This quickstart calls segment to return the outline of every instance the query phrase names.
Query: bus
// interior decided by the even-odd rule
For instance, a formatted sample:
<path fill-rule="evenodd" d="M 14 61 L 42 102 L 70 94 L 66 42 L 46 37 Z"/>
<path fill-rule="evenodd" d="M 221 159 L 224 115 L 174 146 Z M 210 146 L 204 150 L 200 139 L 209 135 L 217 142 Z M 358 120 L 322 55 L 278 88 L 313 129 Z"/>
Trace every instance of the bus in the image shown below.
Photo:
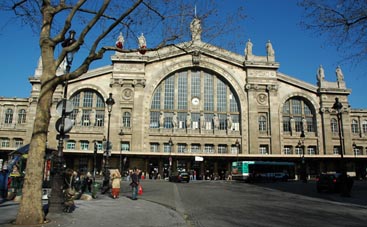
<path fill-rule="evenodd" d="M 295 179 L 295 164 L 291 162 L 286 162 L 264 161 L 238 161 L 232 163 L 232 180 L 240 180 L 248 182 L 258 182 L 275 181 L 279 180 L 286 181 L 289 179 Z"/>

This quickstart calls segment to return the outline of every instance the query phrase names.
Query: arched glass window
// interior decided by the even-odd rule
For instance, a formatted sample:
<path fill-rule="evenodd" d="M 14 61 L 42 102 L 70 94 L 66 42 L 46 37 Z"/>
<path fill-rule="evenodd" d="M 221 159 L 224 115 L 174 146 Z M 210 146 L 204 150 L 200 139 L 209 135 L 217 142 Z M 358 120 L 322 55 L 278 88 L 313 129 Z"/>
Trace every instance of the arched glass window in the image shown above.
<path fill-rule="evenodd" d="M 9 108 L 9 109 L 6 110 L 5 115 L 5 119 L 4 123 L 7 124 L 12 124 L 13 116 L 13 110 Z"/>
<path fill-rule="evenodd" d="M 331 129 L 332 133 L 338 133 L 338 124 L 336 119 L 334 118 L 332 118 L 331 121 Z"/>
<path fill-rule="evenodd" d="M 150 128 L 168 128 L 177 127 L 178 129 L 189 128 L 195 130 L 201 129 L 206 130 L 227 130 L 228 126 L 227 115 L 231 116 L 231 124 L 230 128 L 235 131 L 239 131 L 240 114 L 239 107 L 239 100 L 230 84 L 217 74 L 204 70 L 185 70 L 168 75 L 156 88 L 152 96 L 150 115 Z"/>
<path fill-rule="evenodd" d="M 300 132 L 303 130 L 309 132 L 316 132 L 316 117 L 315 110 L 309 101 L 301 97 L 292 97 L 285 102 L 283 106 L 283 131 L 287 132 L 291 131 L 291 127 L 290 120 L 293 119 L 296 132 Z"/>
<path fill-rule="evenodd" d="M 22 124 L 26 123 L 26 111 L 25 109 L 21 109 L 20 111 L 19 109 L 18 116 L 18 124 Z"/>
<path fill-rule="evenodd" d="M 352 129 L 352 133 L 356 133 L 355 134 L 359 133 L 358 121 L 356 120 L 352 120 L 351 129 Z"/>
<path fill-rule="evenodd" d="M 91 89 L 85 89 L 78 92 L 72 95 L 70 99 L 74 106 L 74 109 L 70 117 L 75 121 L 75 125 L 80 126 L 93 126 L 102 127 L 104 126 L 105 110 L 105 102 L 103 97 L 97 92 Z"/>
<path fill-rule="evenodd" d="M 124 112 L 123 115 L 123 120 L 122 118 L 123 122 L 123 127 L 126 128 L 130 128 L 131 126 L 130 127 L 130 122 L 131 114 L 128 112 Z"/>

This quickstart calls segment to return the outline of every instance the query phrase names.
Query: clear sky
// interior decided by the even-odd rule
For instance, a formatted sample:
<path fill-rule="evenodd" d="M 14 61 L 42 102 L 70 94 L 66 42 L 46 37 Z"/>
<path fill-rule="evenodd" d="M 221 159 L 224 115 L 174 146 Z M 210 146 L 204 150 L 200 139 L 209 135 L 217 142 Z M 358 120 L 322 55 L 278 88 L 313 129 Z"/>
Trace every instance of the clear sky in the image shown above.
<path fill-rule="evenodd" d="M 343 57 L 334 46 L 329 46 L 326 39 L 315 35 L 310 31 L 305 31 L 299 26 L 303 9 L 297 7 L 295 0 L 280 0 L 276 1 L 260 0 L 240 0 L 226 1 L 218 1 L 221 8 L 218 13 L 229 13 L 239 5 L 244 6 L 248 17 L 243 21 L 236 21 L 241 24 L 240 32 L 243 43 L 250 38 L 253 44 L 253 54 L 258 55 L 265 55 L 265 43 L 270 40 L 275 51 L 276 61 L 280 63 L 279 72 L 305 81 L 316 86 L 316 73 L 319 65 L 323 65 L 325 72 L 325 80 L 330 81 L 336 81 L 335 70 L 339 64 L 342 68 L 345 78 L 346 86 L 352 90 L 349 101 L 352 108 L 367 108 L 364 92 L 367 82 L 367 61 L 354 66 L 349 62 L 342 62 Z M 30 96 L 31 86 L 28 80 L 34 73 L 40 53 L 37 36 L 29 28 L 12 25 L 4 25 L 11 21 L 8 13 L 0 12 L 0 48 L 2 52 L 0 59 L 1 73 L 0 96 L 7 97 L 20 97 L 25 98 Z M 107 53 L 102 63 L 110 64 L 109 58 L 111 54 Z M 233 51 L 239 54 L 244 54 L 244 47 Z M 200 4 L 197 11 L 200 16 Z M 202 40 L 205 41 L 205 34 L 203 34 Z"/>

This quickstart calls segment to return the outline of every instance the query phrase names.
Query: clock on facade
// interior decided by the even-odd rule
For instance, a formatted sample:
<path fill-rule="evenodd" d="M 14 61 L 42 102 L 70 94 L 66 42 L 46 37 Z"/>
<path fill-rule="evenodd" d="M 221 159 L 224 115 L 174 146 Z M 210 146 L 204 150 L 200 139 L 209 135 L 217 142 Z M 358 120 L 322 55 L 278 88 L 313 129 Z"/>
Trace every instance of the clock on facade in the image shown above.
<path fill-rule="evenodd" d="M 192 104 L 194 105 L 198 105 L 200 101 L 199 98 L 195 97 L 193 98 L 192 99 Z"/>

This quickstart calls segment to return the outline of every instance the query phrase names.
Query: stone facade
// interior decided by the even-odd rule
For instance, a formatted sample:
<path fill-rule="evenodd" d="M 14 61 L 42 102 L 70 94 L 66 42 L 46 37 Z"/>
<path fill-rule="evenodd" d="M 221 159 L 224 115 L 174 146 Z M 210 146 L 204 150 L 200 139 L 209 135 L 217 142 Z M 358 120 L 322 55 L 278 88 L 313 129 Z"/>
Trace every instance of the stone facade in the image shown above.
<path fill-rule="evenodd" d="M 316 86 L 277 71 L 279 67 L 271 42 L 267 41 L 267 56 L 257 56 L 252 53 L 252 42 L 248 43 L 244 55 L 239 55 L 201 41 L 200 34 L 193 31 L 193 41 L 163 48 L 155 52 L 137 53 L 123 53 L 117 52 L 111 57 L 112 65 L 92 70 L 76 80 L 69 82 L 67 97 L 74 103 L 74 111 L 69 117 L 74 120 L 74 125 L 69 134 L 70 138 L 65 143 L 64 156 L 68 166 L 83 172 L 92 172 L 94 143 L 98 145 L 97 170 L 101 172 L 103 165 L 103 138 L 107 136 L 108 124 L 108 113 L 104 103 L 111 92 L 115 101 L 110 118 L 110 140 L 112 144 L 112 153 L 109 164 L 113 168 L 128 168 L 137 167 L 148 173 L 157 172 L 162 176 L 166 174 L 171 160 L 172 169 L 196 170 L 199 175 L 214 174 L 223 175 L 229 172 L 233 161 L 242 160 L 290 161 L 300 165 L 301 155 L 305 158 L 308 172 L 311 176 L 324 171 L 337 171 L 337 162 L 340 158 L 340 140 L 336 124 L 337 112 L 332 108 L 337 97 L 342 104 L 342 115 L 345 151 L 344 156 L 350 174 L 364 175 L 366 170 L 367 148 L 367 110 L 352 110 L 348 102 L 348 96 L 352 91 L 346 87 L 340 68 L 336 71 L 337 78 L 336 82 L 327 82 L 321 65 L 317 73 L 318 84 Z M 0 98 L 0 150 L 1 158 L 6 159 L 6 154 L 20 146 L 29 143 L 32 131 L 36 104 L 39 94 L 40 84 L 39 77 L 43 64 L 39 63 L 34 76 L 29 79 L 32 85 L 30 98 Z M 54 105 L 48 139 L 48 147 L 57 149 L 55 123 L 59 116 L 56 110 L 56 106 L 63 96 L 63 87 L 59 86 L 54 95 Z M 21 110 L 25 110 L 26 118 L 22 120 Z M 194 161 L 197 156 L 203 157 L 203 161 Z M 300 138 L 302 130 L 305 134 L 304 139 Z"/>

